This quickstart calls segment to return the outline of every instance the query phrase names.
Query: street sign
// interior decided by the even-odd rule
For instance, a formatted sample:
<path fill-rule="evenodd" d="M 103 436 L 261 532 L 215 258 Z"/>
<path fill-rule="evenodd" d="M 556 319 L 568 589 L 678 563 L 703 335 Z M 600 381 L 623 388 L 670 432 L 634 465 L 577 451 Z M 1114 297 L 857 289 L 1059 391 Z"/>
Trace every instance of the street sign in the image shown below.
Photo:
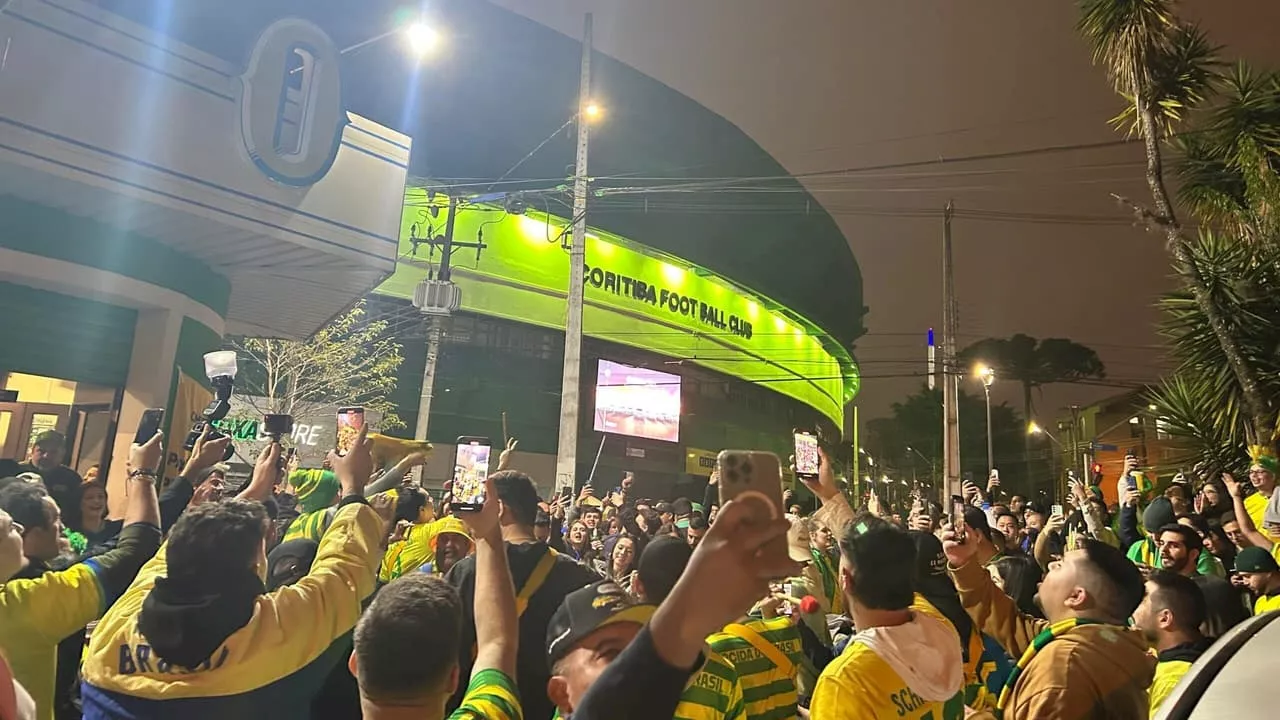
<path fill-rule="evenodd" d="M 1119 450 L 1118 446 L 1109 444 L 1100 443 L 1096 441 L 1091 441 L 1091 447 L 1094 452 L 1114 452 Z"/>

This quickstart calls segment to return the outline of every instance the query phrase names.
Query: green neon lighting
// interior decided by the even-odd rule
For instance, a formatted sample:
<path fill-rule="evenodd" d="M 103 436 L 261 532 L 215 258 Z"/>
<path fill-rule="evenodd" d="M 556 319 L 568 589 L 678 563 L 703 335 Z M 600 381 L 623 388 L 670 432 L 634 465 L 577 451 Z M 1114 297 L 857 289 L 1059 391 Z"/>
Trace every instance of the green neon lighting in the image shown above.
<path fill-rule="evenodd" d="M 843 427 L 843 407 L 859 391 L 859 371 L 850 354 L 803 316 L 708 270 L 609 233 L 590 228 L 587 235 L 584 334 L 698 364 L 724 374 L 767 387 L 810 406 Z M 481 228 L 486 246 L 477 263 L 475 250 L 456 248 L 452 260 L 452 279 L 462 290 L 461 310 L 556 329 L 564 329 L 569 258 L 562 246 L 567 220 L 532 211 L 520 216 L 506 215 L 500 206 L 471 204 L 462 206 L 455 220 L 454 240 L 475 241 Z M 437 234 L 443 233 L 447 198 L 438 193 L 431 201 L 425 189 L 411 188 L 406 193 L 396 271 L 375 292 L 403 299 L 412 299 L 416 285 L 427 275 L 429 261 L 438 266 L 439 254 L 429 259 L 427 244 L 420 245 L 415 258 L 411 236 L 425 237 L 429 223 Z M 441 208 L 436 218 L 429 214 L 431 206 Z"/>

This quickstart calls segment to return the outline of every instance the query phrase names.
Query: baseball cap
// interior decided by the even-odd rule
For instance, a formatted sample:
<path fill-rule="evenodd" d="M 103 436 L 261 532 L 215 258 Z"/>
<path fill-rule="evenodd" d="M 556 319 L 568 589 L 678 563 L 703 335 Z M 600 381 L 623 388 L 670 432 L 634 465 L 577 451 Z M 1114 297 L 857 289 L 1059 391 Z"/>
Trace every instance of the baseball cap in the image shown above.
<path fill-rule="evenodd" d="M 42 447 L 52 446 L 61 447 L 65 442 L 65 436 L 60 432 L 53 430 L 46 430 L 37 434 L 31 445 Z"/>
<path fill-rule="evenodd" d="M 604 580 L 578 590 L 567 595 L 549 622 L 547 633 L 547 646 L 548 664 L 553 665 L 561 660 L 580 642 L 598 629 L 617 623 L 631 623 L 642 625 L 648 622 L 656 610 L 656 606 L 636 603 L 622 588 L 612 581 Z"/>
<path fill-rule="evenodd" d="M 1241 550 L 1236 557 L 1234 568 L 1236 572 L 1249 573 L 1266 573 L 1280 571 L 1280 566 L 1269 552 L 1259 547 L 1248 547 Z"/>
<path fill-rule="evenodd" d="M 916 546 L 916 577 L 917 591 L 925 595 L 953 593 L 955 588 L 947 572 L 948 564 L 941 541 L 931 533 L 910 530 L 909 534 Z"/>

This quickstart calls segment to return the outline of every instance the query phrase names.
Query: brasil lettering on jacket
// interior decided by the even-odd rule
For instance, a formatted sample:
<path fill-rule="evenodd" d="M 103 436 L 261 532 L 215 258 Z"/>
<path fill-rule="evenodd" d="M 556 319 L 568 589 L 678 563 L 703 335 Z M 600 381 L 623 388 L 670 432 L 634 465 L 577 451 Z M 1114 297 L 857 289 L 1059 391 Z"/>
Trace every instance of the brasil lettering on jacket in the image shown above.
<path fill-rule="evenodd" d="M 179 674 L 185 675 L 211 671 L 221 668 L 228 658 L 230 652 L 228 647 L 224 646 L 215 659 L 213 655 L 195 668 L 185 668 L 171 664 L 154 654 L 150 646 L 143 644 L 132 646 L 123 643 L 118 650 L 118 672 L 123 675 L 129 675 L 141 672 L 146 673 Z"/>

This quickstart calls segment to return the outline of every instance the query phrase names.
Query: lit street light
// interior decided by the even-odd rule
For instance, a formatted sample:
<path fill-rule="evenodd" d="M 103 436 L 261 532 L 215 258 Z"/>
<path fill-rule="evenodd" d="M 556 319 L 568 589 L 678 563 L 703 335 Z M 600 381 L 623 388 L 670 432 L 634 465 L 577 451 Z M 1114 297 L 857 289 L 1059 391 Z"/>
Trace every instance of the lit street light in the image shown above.
<path fill-rule="evenodd" d="M 1043 435 L 1049 438 L 1053 443 L 1057 444 L 1059 448 L 1063 448 L 1061 442 L 1053 435 L 1033 421 L 1028 426 L 1028 434 L 1033 435 Z"/>
<path fill-rule="evenodd" d="M 990 366 L 980 365 L 975 370 L 975 376 L 983 383 L 986 403 L 987 452 L 988 458 L 988 470 L 994 470 L 994 460 L 992 426 L 991 403 L 990 390 L 995 378 L 995 372 Z"/>

